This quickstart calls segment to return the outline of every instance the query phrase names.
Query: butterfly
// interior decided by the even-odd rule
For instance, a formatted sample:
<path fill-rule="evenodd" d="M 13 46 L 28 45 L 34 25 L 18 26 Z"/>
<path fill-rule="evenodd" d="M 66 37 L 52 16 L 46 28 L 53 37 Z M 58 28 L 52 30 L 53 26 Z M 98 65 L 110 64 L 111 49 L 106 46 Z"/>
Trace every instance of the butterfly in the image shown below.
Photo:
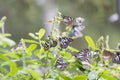
<path fill-rule="evenodd" d="M 115 56 L 113 60 L 111 60 L 115 63 L 120 64 L 120 52 L 115 52 Z M 117 48 L 120 50 L 120 44 L 118 44 Z"/>
<path fill-rule="evenodd" d="M 102 56 L 104 57 L 102 58 L 109 59 L 113 59 L 115 56 L 115 54 L 107 50 L 104 50 Z"/>
<path fill-rule="evenodd" d="M 111 60 L 115 63 L 116 63 L 120 64 L 120 52 L 116 52 L 115 57 Z"/>
<path fill-rule="evenodd" d="M 81 25 L 74 25 L 70 32 L 70 34 L 68 34 L 72 37 L 75 36 L 76 38 L 83 37 L 83 35 L 81 31 L 84 30 L 85 26 Z"/>
<path fill-rule="evenodd" d="M 113 63 L 117 63 L 120 64 L 120 52 L 116 52 L 115 54 L 107 50 L 104 50 L 103 53 L 103 58 L 107 59 L 111 59 Z"/>
<path fill-rule="evenodd" d="M 64 62 L 62 57 L 61 57 L 57 59 L 55 66 L 56 68 L 62 71 L 66 69 L 68 65 L 68 62 Z"/>
<path fill-rule="evenodd" d="M 75 57 L 79 59 L 83 62 L 86 62 L 91 63 L 92 61 L 92 57 L 90 55 L 90 50 L 88 49 L 82 49 L 82 50 L 74 55 Z"/>
<path fill-rule="evenodd" d="M 77 38 L 84 36 L 83 35 L 81 31 L 83 31 L 85 28 L 86 27 L 82 25 L 82 24 L 84 20 L 84 19 L 80 17 L 76 18 L 74 18 L 67 16 L 62 16 L 63 20 L 63 24 L 67 27 L 71 25 L 72 26 L 69 31 L 69 35 L 71 36 L 75 36 Z"/>
<path fill-rule="evenodd" d="M 63 21 L 63 23 L 66 27 L 70 25 L 82 25 L 82 24 L 84 21 L 84 19 L 80 17 L 76 18 L 73 18 L 69 16 L 66 16 L 62 15 Z"/>
<path fill-rule="evenodd" d="M 66 26 L 70 26 L 69 25 L 73 24 L 73 23 L 75 20 L 76 19 L 69 16 L 66 16 L 62 15 L 63 20 L 63 24 Z"/>
<path fill-rule="evenodd" d="M 44 49 L 47 50 L 52 47 L 58 46 L 57 45 L 57 41 L 52 39 L 50 39 L 46 41 L 44 45 Z"/>
<path fill-rule="evenodd" d="M 69 44 L 73 41 L 73 39 L 68 37 L 61 37 L 63 38 L 59 38 L 59 43 L 61 48 L 67 48 Z"/>
<path fill-rule="evenodd" d="M 74 56 L 82 62 L 84 70 L 85 68 L 86 70 L 89 66 L 89 65 L 92 61 L 92 57 L 90 55 L 91 53 L 89 49 L 82 49 L 82 50 L 74 55 Z"/>

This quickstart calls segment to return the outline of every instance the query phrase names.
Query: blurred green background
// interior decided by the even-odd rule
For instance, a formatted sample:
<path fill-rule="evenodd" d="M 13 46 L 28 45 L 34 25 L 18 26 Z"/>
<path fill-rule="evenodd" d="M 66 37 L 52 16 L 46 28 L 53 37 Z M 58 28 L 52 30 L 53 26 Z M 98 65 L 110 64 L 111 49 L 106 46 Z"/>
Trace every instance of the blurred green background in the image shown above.
<path fill-rule="evenodd" d="M 11 39 L 12 39 L 17 42 L 22 38 L 30 38 L 28 35 L 29 32 L 37 32 L 41 27 L 45 27 L 44 21 L 44 17 L 45 13 L 50 14 L 46 12 L 48 11 L 45 12 L 45 9 L 49 8 L 50 5 L 55 7 L 58 8 L 61 13 L 68 16 L 77 17 L 81 17 L 85 18 L 84 24 L 86 27 L 86 28 L 83 32 L 84 35 L 88 35 L 92 37 L 95 42 L 100 36 L 104 36 L 109 35 L 110 37 L 110 48 L 115 48 L 120 39 L 120 35 L 119 37 L 120 31 L 120 27 L 118 22 L 116 22 L 112 23 L 108 21 L 108 18 L 113 14 L 117 12 L 116 5 L 116 0 L 0 0 L 0 19 L 2 16 L 6 16 L 7 18 L 7 20 L 5 26 L 5 32 L 13 34 L 12 35 Z M 76 39 L 72 44 L 75 48 L 79 49 L 87 47 L 87 44 L 83 36 L 83 38 Z M 51 10 L 52 11 L 51 9 L 47 9 L 49 10 L 48 12 Z M 65 27 L 60 27 L 63 28 Z"/>

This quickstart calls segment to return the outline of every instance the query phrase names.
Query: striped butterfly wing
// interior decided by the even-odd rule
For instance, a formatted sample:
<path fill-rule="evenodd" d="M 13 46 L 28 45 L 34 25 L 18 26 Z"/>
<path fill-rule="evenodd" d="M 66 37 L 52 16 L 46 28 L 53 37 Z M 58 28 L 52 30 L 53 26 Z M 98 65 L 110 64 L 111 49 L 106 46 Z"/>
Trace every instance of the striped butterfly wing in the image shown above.
<path fill-rule="evenodd" d="M 116 52 L 115 57 L 111 60 L 115 63 L 120 64 L 120 52 Z"/>
<path fill-rule="evenodd" d="M 92 56 L 91 58 L 89 49 L 84 49 L 82 50 L 76 54 L 74 56 L 82 62 L 83 66 L 81 66 L 85 69 L 89 68 L 91 66 L 89 65 L 92 61 Z"/>
<path fill-rule="evenodd" d="M 73 40 L 72 38 L 66 37 L 61 37 L 63 38 L 59 38 L 59 43 L 61 48 L 67 48 L 69 45 Z"/>
<path fill-rule="evenodd" d="M 112 61 L 115 63 L 120 64 L 120 52 L 116 52 L 115 56 Z M 119 46 L 117 46 L 120 51 L 120 44 L 117 45 Z"/>
<path fill-rule="evenodd" d="M 92 58 L 91 58 L 89 49 L 84 49 L 82 50 L 76 54 L 74 56 L 79 59 L 83 62 L 86 62 L 91 63 L 92 62 Z"/>
<path fill-rule="evenodd" d="M 46 41 L 44 45 L 44 50 L 48 50 L 49 48 L 57 46 L 57 41 L 53 40 L 54 39 L 50 39 Z"/>
<path fill-rule="evenodd" d="M 62 15 L 63 21 L 63 23 L 66 27 L 74 23 L 75 20 L 76 19 L 69 16 L 66 16 Z"/>
<path fill-rule="evenodd" d="M 66 69 L 68 65 L 68 62 L 64 62 L 62 57 L 61 57 L 57 59 L 55 66 L 57 69 L 62 71 Z"/>

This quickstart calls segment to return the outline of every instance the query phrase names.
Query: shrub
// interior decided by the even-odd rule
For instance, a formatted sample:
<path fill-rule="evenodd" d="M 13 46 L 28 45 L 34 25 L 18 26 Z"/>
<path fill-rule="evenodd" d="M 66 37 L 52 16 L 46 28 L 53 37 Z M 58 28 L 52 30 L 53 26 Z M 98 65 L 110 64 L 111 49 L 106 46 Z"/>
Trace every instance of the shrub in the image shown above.
<path fill-rule="evenodd" d="M 4 33 L 4 22 L 6 18 L 7 17 L 3 17 L 0 22 L 0 27 L 2 31 L 0 35 L 0 75 L 1 80 L 115 80 L 120 79 L 120 70 L 119 66 L 120 62 L 120 48 L 118 44 L 118 49 L 110 49 L 108 44 L 109 42 L 109 36 L 103 37 L 104 36 L 100 37 L 95 43 L 93 40 L 90 36 L 85 35 L 85 37 L 83 37 L 83 35 L 81 31 L 83 31 L 85 27 L 84 27 L 82 23 L 83 23 L 84 19 L 79 17 L 80 18 L 73 18 L 68 16 L 64 16 L 59 12 L 58 11 L 58 15 L 53 18 L 55 19 L 50 20 L 49 23 L 53 24 L 52 30 L 50 34 L 47 38 L 48 39 L 42 39 L 45 34 L 45 29 L 41 29 L 36 33 L 29 33 L 29 35 L 33 38 L 32 40 L 28 39 L 21 39 L 19 43 L 20 44 L 15 45 L 15 42 L 7 37 L 11 35 L 7 33 Z M 76 38 L 84 38 L 88 44 L 88 47 L 84 48 L 85 49 L 78 50 L 70 46 L 74 40 L 74 39 L 78 39 Z M 64 24 L 64 26 L 66 26 L 65 32 L 60 32 L 57 28 L 57 27 L 60 23 L 60 22 Z"/>

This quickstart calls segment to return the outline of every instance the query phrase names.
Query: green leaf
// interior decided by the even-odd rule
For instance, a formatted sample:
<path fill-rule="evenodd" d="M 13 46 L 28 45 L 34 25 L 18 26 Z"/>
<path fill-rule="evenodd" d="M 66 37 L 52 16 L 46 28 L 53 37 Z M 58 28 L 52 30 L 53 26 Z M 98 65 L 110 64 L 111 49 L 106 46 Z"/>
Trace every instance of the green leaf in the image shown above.
<path fill-rule="evenodd" d="M 75 76 L 73 80 L 87 80 L 87 76 L 84 74 L 79 75 Z"/>
<path fill-rule="evenodd" d="M 12 35 L 9 33 L 4 33 L 3 35 L 7 37 L 10 37 Z"/>
<path fill-rule="evenodd" d="M 50 70 L 50 74 L 53 79 L 57 78 L 58 76 L 57 72 L 53 71 L 55 70 Z"/>
<path fill-rule="evenodd" d="M 1 48 L 0 47 L 0 52 L 3 53 L 9 53 L 9 50 Z"/>
<path fill-rule="evenodd" d="M 34 39 L 38 39 L 39 38 L 32 33 L 27 34 Z"/>
<path fill-rule="evenodd" d="M 71 78 L 66 75 L 59 73 L 59 75 L 62 79 L 63 80 L 73 80 Z"/>
<path fill-rule="evenodd" d="M 80 51 L 72 47 L 68 46 L 68 49 L 75 52 L 79 52 Z"/>
<path fill-rule="evenodd" d="M 85 70 L 83 67 L 82 62 L 78 59 L 76 59 L 76 66 L 80 71 L 84 72 Z"/>
<path fill-rule="evenodd" d="M 38 44 L 38 42 L 34 40 L 26 39 L 24 39 L 25 42 L 30 43 L 34 43 Z"/>
<path fill-rule="evenodd" d="M 3 80 L 2 77 L 4 77 L 4 74 L 0 73 L 0 78 Z"/>
<path fill-rule="evenodd" d="M 107 80 L 118 80 L 116 78 L 112 76 L 111 71 L 107 70 L 102 71 L 99 75 L 101 77 L 99 78 L 103 78 Z"/>
<path fill-rule="evenodd" d="M 3 18 L 2 16 L 2 19 L 0 21 L 0 28 L 4 26 L 4 23 L 7 18 L 5 15 Z"/>
<path fill-rule="evenodd" d="M 112 76 L 111 76 L 107 74 L 103 74 L 102 77 L 107 80 L 118 80 Z"/>
<path fill-rule="evenodd" d="M 4 74 L 8 73 L 8 70 L 5 68 L 0 66 L 0 73 L 4 73 Z"/>
<path fill-rule="evenodd" d="M 16 74 L 18 70 L 17 67 L 16 62 L 10 61 L 9 60 L 10 72 L 9 71 L 8 76 L 12 76 Z"/>
<path fill-rule="evenodd" d="M 65 51 L 64 57 L 68 59 L 71 58 L 72 55 L 70 54 L 72 53 L 66 52 Z"/>
<path fill-rule="evenodd" d="M 97 40 L 96 44 L 96 48 L 100 49 L 101 50 L 105 49 L 104 48 L 104 37 L 102 36 Z"/>
<path fill-rule="evenodd" d="M 27 49 L 28 58 L 29 57 L 32 55 L 32 51 L 36 49 L 37 45 L 35 44 L 31 44 Z"/>
<path fill-rule="evenodd" d="M 19 59 L 19 57 L 14 53 L 8 53 L 4 54 L 5 57 L 9 57 L 17 59 Z"/>
<path fill-rule="evenodd" d="M 28 72 L 32 75 L 33 79 L 34 80 L 42 80 L 42 78 L 40 76 L 40 72 L 38 70 L 38 72 L 34 70 L 30 70 L 29 68 Z"/>
<path fill-rule="evenodd" d="M 49 61 L 51 61 L 51 66 L 55 66 L 56 62 L 56 60 L 57 59 L 53 58 Z"/>
<path fill-rule="evenodd" d="M 0 37 L 0 41 L 1 39 L 0 44 L 1 45 L 4 47 L 8 46 L 6 45 L 10 46 L 14 46 L 15 44 L 16 43 L 12 40 L 8 38 L 1 36 Z"/>
<path fill-rule="evenodd" d="M 34 53 L 35 55 L 40 54 L 40 50 L 38 49 L 39 50 L 35 50 Z"/>
<path fill-rule="evenodd" d="M 31 64 L 35 64 L 33 65 L 38 64 L 39 60 L 38 59 L 35 59 L 31 60 L 26 60 L 26 63 Z"/>
<path fill-rule="evenodd" d="M 8 61 L 10 59 L 8 58 L 2 54 L 0 54 L 0 58 L 3 60 Z"/>
<path fill-rule="evenodd" d="M 43 28 L 39 30 L 39 39 L 40 39 L 44 36 L 45 32 L 45 28 L 44 30 Z"/>
<path fill-rule="evenodd" d="M 49 54 L 48 52 L 47 56 L 48 54 L 48 58 L 54 58 L 54 54 Z"/>
<path fill-rule="evenodd" d="M 73 64 L 76 60 L 74 57 L 71 57 L 68 61 L 67 59 L 68 62 Z"/>
<path fill-rule="evenodd" d="M 90 36 L 85 36 L 85 39 L 90 47 L 94 50 L 95 50 L 96 46 L 95 48 L 95 44 L 93 40 Z"/>
<path fill-rule="evenodd" d="M 27 52 L 28 51 L 32 52 L 37 46 L 36 44 L 32 44 L 27 48 Z"/>

